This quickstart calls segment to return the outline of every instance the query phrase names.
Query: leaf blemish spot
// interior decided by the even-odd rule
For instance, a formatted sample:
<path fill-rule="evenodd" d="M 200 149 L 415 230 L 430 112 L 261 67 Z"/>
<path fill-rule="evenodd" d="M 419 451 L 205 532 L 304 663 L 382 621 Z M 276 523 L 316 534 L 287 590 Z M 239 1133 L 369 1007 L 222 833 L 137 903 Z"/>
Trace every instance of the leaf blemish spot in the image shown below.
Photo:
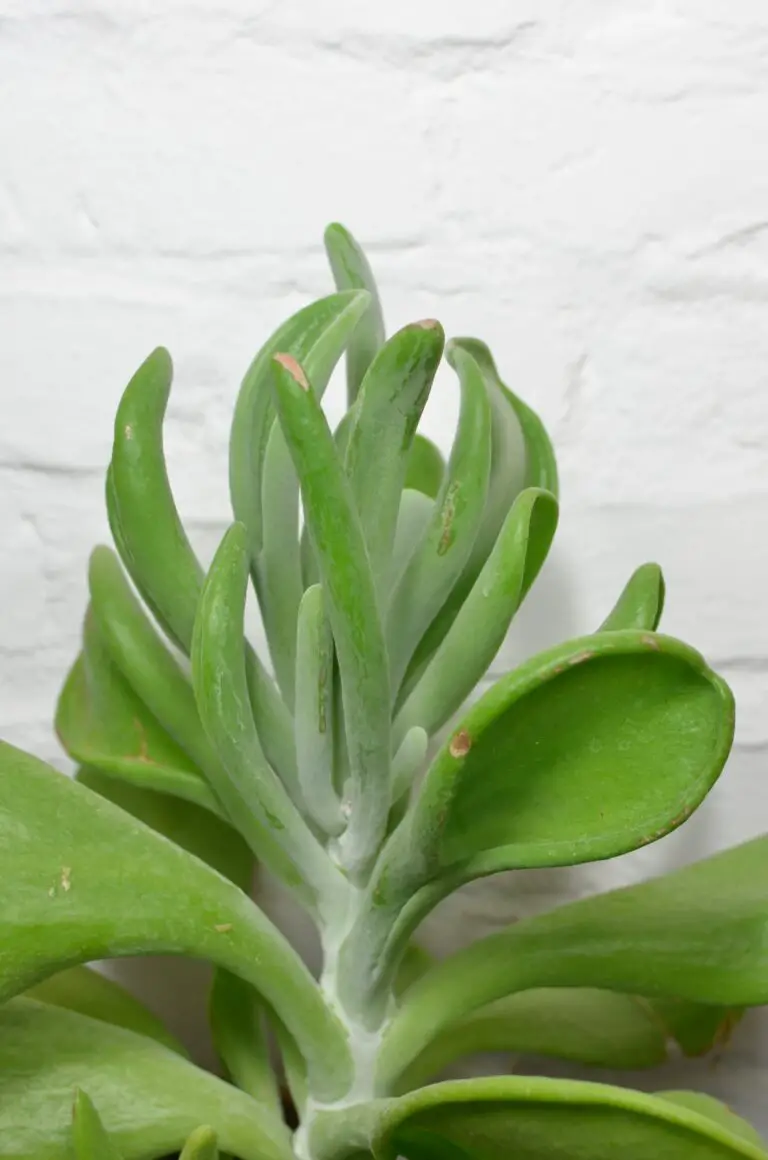
<path fill-rule="evenodd" d="M 60 883 L 61 887 L 64 892 L 69 892 L 71 888 L 71 867 L 63 866 L 61 872 L 61 876 Z"/>
<path fill-rule="evenodd" d="M 415 325 L 424 330 L 433 330 L 439 327 L 439 322 L 434 319 L 426 319 L 418 322 Z"/>
<path fill-rule="evenodd" d="M 643 643 L 652 650 L 659 651 L 660 646 L 656 637 L 651 634 L 647 634 L 642 637 Z"/>
<path fill-rule="evenodd" d="M 232 923 L 222 923 L 214 926 L 214 930 L 218 933 L 229 933 L 232 929 Z"/>
<path fill-rule="evenodd" d="M 460 758 L 465 756 L 470 751 L 472 743 L 472 739 L 466 730 L 463 729 L 454 735 L 449 745 L 449 753 L 455 758 Z"/>
<path fill-rule="evenodd" d="M 309 383 L 303 369 L 296 359 L 292 355 L 285 353 L 279 353 L 274 355 L 274 360 L 284 368 L 304 391 L 309 391 Z"/>
<path fill-rule="evenodd" d="M 589 650 L 585 650 L 578 653 L 571 658 L 568 663 L 571 667 L 585 662 L 591 659 L 595 654 Z"/>

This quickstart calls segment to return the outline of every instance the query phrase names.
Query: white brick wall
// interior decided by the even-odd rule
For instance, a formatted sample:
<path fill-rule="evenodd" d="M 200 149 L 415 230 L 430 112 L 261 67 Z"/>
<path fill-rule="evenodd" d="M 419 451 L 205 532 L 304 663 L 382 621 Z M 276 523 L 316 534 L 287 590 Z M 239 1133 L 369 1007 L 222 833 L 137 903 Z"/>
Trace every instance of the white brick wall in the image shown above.
<path fill-rule="evenodd" d="M 106 533 L 101 486 L 115 404 L 131 371 L 158 341 L 170 346 L 178 368 L 167 442 L 180 506 L 207 551 L 227 513 L 225 447 L 230 406 L 247 359 L 279 319 L 330 285 L 319 242 L 325 221 L 339 217 L 367 243 L 383 289 L 390 325 L 436 314 L 451 332 L 476 333 L 490 342 L 509 381 L 537 407 L 553 429 L 562 469 L 563 520 L 554 556 L 496 665 L 597 622 L 636 563 L 653 557 L 664 564 L 670 592 L 665 627 L 698 644 L 732 681 L 740 701 L 737 745 L 723 783 L 686 833 L 643 854 L 643 860 L 555 879 L 549 894 L 561 896 L 694 857 L 768 828 L 768 324 L 768 10 L 762 0 L 475 0 L 393 0 L 378 6 L 343 0 L 0 0 L 0 247 L 2 254 L 0 493 L 0 733 L 63 766 L 49 726 L 56 690 L 78 640 L 88 548 Z M 449 373 L 428 408 L 431 429 L 445 445 L 456 409 Z M 757 1077 L 729 1072 L 718 1082 L 741 1103 L 759 1103 Z M 738 1038 L 734 1057 L 755 1068 L 762 1057 L 754 1024 Z"/>

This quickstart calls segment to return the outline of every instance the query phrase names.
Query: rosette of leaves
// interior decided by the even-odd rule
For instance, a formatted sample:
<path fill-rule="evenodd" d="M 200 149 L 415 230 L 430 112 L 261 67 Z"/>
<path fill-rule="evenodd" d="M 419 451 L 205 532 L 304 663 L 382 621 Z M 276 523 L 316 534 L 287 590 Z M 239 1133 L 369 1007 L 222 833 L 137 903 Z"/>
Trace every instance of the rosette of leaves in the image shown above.
<path fill-rule="evenodd" d="M 420 321 L 386 338 L 372 273 L 357 243 L 336 225 L 325 236 L 338 290 L 289 318 L 253 359 L 236 402 L 229 453 L 233 521 L 206 571 L 196 557 L 174 504 L 163 455 L 163 421 L 171 384 L 171 358 L 156 350 L 131 379 L 118 409 L 106 496 L 115 549 L 98 547 L 91 560 L 83 646 L 61 694 L 56 724 L 64 746 L 82 768 L 74 781 L 6 745 L 0 758 L 0 865 L 4 884 L 0 978 L 0 1158 L 151 1160 L 182 1149 L 189 1160 L 223 1153 L 246 1160 L 515 1159 L 519 1160 L 767 1157 L 755 1132 L 720 1104 L 693 1093 L 642 1094 L 606 1085 L 507 1074 L 481 1080 L 439 1081 L 447 1065 L 479 1051 L 531 1052 L 613 1067 L 651 1067 L 676 1050 L 699 1054 L 718 1042 L 743 1008 L 768 1000 L 768 841 L 759 839 L 667 876 L 523 920 L 435 964 L 417 950 L 419 924 L 448 893 L 485 874 L 606 859 L 655 841 L 685 822 L 724 768 L 735 715 L 730 691 L 693 648 L 658 632 L 664 585 L 656 565 L 639 567 L 598 629 L 526 661 L 465 708 L 548 554 L 557 519 L 557 476 L 550 442 L 538 417 L 505 386 L 486 347 L 476 339 L 446 339 L 437 321 Z M 227 1079 L 201 1071 L 141 1005 L 83 964 L 126 955 L 187 955 L 215 964 L 209 1019 Z M 315 921 L 325 957 L 317 981 L 248 893 L 254 860 L 267 868 Z M 417 429 L 442 358 L 456 373 L 462 400 L 448 461 Z M 345 351 L 349 406 L 334 432 L 321 407 L 322 394 Z M 285 1123 L 267 1044 L 275 1037 L 300 1121 L 294 1134 Z M 244 638 L 244 608 L 250 584 L 258 599 L 270 655 L 261 658 Z"/>

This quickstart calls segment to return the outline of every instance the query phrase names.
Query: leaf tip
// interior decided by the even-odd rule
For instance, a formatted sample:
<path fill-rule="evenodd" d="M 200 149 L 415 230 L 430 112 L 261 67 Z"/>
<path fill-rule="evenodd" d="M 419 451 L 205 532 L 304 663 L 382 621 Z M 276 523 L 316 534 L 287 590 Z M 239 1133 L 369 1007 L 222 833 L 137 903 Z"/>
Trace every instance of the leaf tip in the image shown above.
<path fill-rule="evenodd" d="M 461 758 L 467 755 L 471 748 L 472 744 L 472 739 L 469 734 L 465 729 L 460 729 L 451 739 L 449 746 L 449 753 L 455 758 Z"/>
<path fill-rule="evenodd" d="M 291 355 L 287 353 L 278 353 L 273 356 L 273 361 L 282 366 L 291 376 L 294 380 L 303 390 L 308 392 L 310 388 L 305 372 L 297 360 Z"/>

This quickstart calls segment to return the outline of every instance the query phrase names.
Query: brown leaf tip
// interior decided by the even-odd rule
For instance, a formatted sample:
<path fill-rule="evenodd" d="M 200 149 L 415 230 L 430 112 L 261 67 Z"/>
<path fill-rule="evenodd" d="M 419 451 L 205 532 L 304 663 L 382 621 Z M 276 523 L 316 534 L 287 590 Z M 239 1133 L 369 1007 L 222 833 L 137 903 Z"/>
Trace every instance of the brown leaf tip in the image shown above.
<path fill-rule="evenodd" d="M 435 319 L 424 319 L 414 324 L 423 330 L 431 330 L 438 329 L 440 325 L 439 321 Z"/>
<path fill-rule="evenodd" d="M 291 355 L 287 353 L 278 353 L 273 356 L 275 361 L 285 368 L 292 377 L 304 391 L 309 391 L 310 387 L 304 371 L 298 361 Z"/>
<path fill-rule="evenodd" d="M 472 740 L 470 736 L 466 730 L 460 729 L 452 738 L 449 745 L 449 753 L 455 758 L 462 758 L 471 750 Z"/>

